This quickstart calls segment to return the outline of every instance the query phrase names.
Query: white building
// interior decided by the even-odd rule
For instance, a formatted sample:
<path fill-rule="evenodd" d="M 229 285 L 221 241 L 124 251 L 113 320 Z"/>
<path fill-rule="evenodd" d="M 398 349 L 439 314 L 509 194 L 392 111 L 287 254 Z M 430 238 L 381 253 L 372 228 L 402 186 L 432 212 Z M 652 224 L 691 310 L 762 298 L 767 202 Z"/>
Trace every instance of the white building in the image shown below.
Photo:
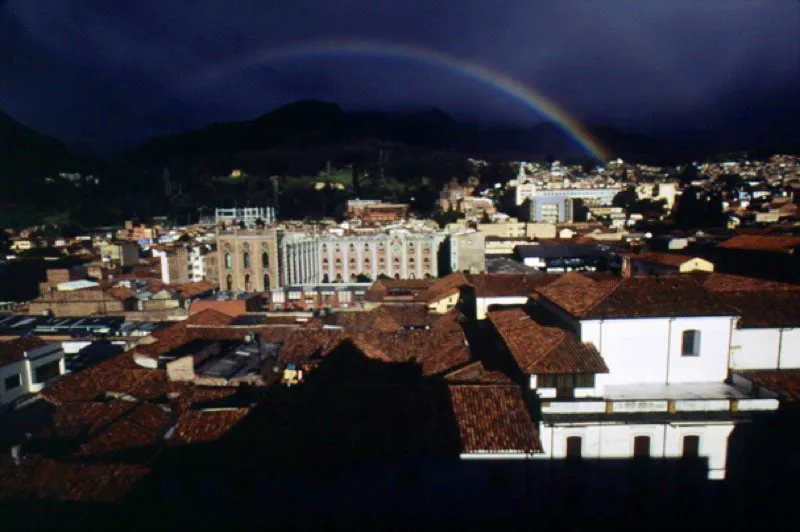
<path fill-rule="evenodd" d="M 621 279 L 612 275 L 571 273 L 538 288 L 528 307 L 489 311 L 489 317 L 498 335 L 498 348 L 507 350 L 519 369 L 518 378 L 536 392 L 541 401 L 542 443 L 546 456 L 556 458 L 577 455 L 598 458 L 626 458 L 636 456 L 672 458 L 688 455 L 708 458 L 708 478 L 724 478 L 728 437 L 737 421 L 748 412 L 777 409 L 777 400 L 759 397 L 727 383 L 731 361 L 731 343 L 739 317 L 739 311 L 703 287 L 703 277 L 691 274 Z"/>
<path fill-rule="evenodd" d="M 60 343 L 47 343 L 39 337 L 21 337 L 17 339 L 0 343 L 0 407 L 6 405 L 24 395 L 41 391 L 45 386 L 62 375 L 66 372 L 63 350 Z"/>
<path fill-rule="evenodd" d="M 268 225 L 275 221 L 275 211 L 274 207 L 268 206 L 263 207 L 247 207 L 225 208 L 219 208 L 215 209 L 215 221 L 216 225 L 227 225 L 243 223 L 246 227 L 250 228 L 255 227 L 258 221 Z"/>

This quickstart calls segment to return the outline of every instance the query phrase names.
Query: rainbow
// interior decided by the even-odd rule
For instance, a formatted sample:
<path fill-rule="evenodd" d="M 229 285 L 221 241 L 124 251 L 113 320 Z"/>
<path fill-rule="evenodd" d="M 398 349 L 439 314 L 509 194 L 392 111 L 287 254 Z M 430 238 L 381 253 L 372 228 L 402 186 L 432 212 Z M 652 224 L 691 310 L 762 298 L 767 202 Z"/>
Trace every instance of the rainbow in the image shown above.
<path fill-rule="evenodd" d="M 551 100 L 510 76 L 482 65 L 440 52 L 422 47 L 373 41 L 318 41 L 280 47 L 267 48 L 206 69 L 193 79 L 191 83 L 194 88 L 207 86 L 256 65 L 290 59 L 305 59 L 335 55 L 367 56 L 384 57 L 418 61 L 439 67 L 444 67 L 488 85 L 521 102 L 541 116 L 553 122 L 584 149 L 600 162 L 609 160 L 609 154 L 600 141 L 593 136 L 584 125 Z"/>

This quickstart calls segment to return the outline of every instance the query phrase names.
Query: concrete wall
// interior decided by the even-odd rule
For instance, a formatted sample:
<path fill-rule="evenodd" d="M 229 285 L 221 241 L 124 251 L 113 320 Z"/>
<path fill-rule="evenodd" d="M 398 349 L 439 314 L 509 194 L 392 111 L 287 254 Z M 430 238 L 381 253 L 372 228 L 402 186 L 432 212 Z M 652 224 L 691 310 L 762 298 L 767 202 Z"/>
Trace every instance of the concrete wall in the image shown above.
<path fill-rule="evenodd" d="M 731 369 L 739 370 L 760 369 L 795 369 L 800 368 L 800 328 L 783 329 L 777 328 L 760 329 L 750 328 L 740 329 L 734 328 L 732 333 L 730 365 Z"/>
<path fill-rule="evenodd" d="M 725 317 L 698 317 L 694 318 L 667 318 L 612 320 L 589 320 L 581 322 L 581 339 L 585 342 L 591 342 L 597 347 L 609 368 L 609 373 L 596 376 L 598 391 L 602 393 L 604 386 L 612 384 L 663 384 L 697 382 L 722 382 L 727 378 L 728 368 L 729 340 L 733 318 Z M 681 356 L 682 333 L 686 330 L 700 330 L 700 356 Z"/>
<path fill-rule="evenodd" d="M 507 297 L 492 297 L 486 298 L 476 297 L 476 320 L 484 320 L 488 316 L 486 316 L 488 309 L 491 305 L 518 305 L 527 303 L 529 296 L 511 296 Z"/>
<path fill-rule="evenodd" d="M 540 435 L 544 453 L 535 457 L 562 459 L 566 457 L 567 438 L 575 436 L 582 438 L 582 457 L 586 459 L 618 459 L 633 458 L 635 436 L 650 436 L 650 456 L 654 458 L 680 458 L 683 453 L 683 437 L 688 436 L 699 436 L 699 456 L 708 459 L 708 477 L 714 479 L 725 479 L 728 445 L 728 439 L 734 427 L 732 420 L 712 423 L 690 423 L 616 424 L 611 423 L 541 426 Z"/>
<path fill-rule="evenodd" d="M 27 388 L 25 384 L 25 360 L 20 360 L 6 365 L 0 366 L 0 406 L 7 404 L 16 399 L 27 392 Z M 5 385 L 5 379 L 18 374 L 20 375 L 21 385 L 11 390 L 6 390 Z"/>

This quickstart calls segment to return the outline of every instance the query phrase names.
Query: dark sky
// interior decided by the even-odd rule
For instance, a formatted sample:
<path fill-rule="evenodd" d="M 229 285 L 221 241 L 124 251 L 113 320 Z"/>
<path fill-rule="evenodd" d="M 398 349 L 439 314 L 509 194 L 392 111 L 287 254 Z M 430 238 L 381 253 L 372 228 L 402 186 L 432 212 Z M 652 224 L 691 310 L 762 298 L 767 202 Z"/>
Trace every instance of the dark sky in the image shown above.
<path fill-rule="evenodd" d="M 581 121 L 641 132 L 684 132 L 721 137 L 781 131 L 797 124 L 800 78 L 800 2 L 793 0 L 420 0 L 389 2 L 374 0 L 125 0 L 9 0 L 0 3 L 0 107 L 20 121 L 78 145 L 104 150 L 119 149 L 150 136 L 204 125 L 210 121 L 252 118 L 287 102 L 310 98 L 339 101 L 346 109 L 396 109 L 438 106 L 457 117 L 483 123 L 534 124 L 542 119 L 533 110 L 489 84 L 444 67 L 409 58 L 337 53 L 275 57 L 261 62 L 248 60 L 270 50 L 330 41 L 360 41 L 433 50 L 498 71 L 545 95 Z"/>

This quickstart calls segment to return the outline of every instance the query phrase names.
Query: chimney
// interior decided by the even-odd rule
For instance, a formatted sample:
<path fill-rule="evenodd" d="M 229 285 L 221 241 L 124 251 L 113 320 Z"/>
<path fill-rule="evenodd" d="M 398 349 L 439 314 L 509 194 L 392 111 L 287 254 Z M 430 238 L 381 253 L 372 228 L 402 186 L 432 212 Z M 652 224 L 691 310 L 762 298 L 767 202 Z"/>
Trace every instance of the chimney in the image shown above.
<path fill-rule="evenodd" d="M 622 277 L 628 279 L 632 277 L 632 272 L 631 259 L 630 255 L 622 255 L 621 275 Z"/>

